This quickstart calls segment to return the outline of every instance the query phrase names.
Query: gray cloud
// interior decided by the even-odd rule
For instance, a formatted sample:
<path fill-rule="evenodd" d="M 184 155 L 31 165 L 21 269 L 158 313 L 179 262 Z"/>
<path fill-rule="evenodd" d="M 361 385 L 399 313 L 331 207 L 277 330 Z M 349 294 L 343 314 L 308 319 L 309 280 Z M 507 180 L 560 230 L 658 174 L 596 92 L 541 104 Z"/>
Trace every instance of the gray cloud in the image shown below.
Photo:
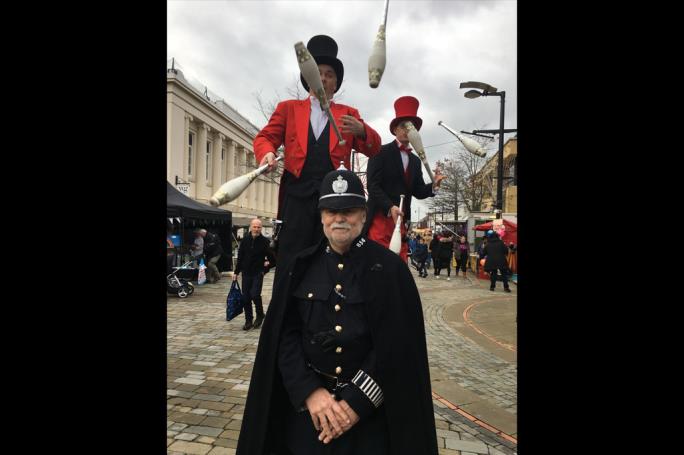
<path fill-rule="evenodd" d="M 517 128 L 517 1 L 410 1 L 390 0 L 387 25 L 387 65 L 379 88 L 369 88 L 367 70 L 368 59 L 383 12 L 383 1 L 169 1 L 167 15 L 167 56 L 176 58 L 187 76 L 194 77 L 227 102 L 258 127 L 267 123 L 256 107 L 254 93 L 260 91 L 266 100 L 275 98 L 277 92 L 284 98 L 299 76 L 293 43 L 300 41 L 307 42 L 312 35 L 321 34 L 331 35 L 339 45 L 338 58 L 344 63 L 345 73 L 340 102 L 357 108 L 366 122 L 378 131 L 385 143 L 393 139 L 387 127 L 394 116 L 393 102 L 398 96 L 411 95 L 421 100 L 418 114 L 423 120 L 421 135 L 430 163 L 442 158 L 459 145 L 455 138 L 436 124 L 440 119 L 455 130 L 494 129 L 499 127 L 499 97 L 489 97 L 470 100 L 463 97 L 464 90 L 458 88 L 460 82 L 472 80 L 486 82 L 506 92 L 505 128 Z M 488 149 L 492 155 L 498 146 L 495 142 Z M 422 206 L 421 216 L 427 212 L 422 202 Z"/>

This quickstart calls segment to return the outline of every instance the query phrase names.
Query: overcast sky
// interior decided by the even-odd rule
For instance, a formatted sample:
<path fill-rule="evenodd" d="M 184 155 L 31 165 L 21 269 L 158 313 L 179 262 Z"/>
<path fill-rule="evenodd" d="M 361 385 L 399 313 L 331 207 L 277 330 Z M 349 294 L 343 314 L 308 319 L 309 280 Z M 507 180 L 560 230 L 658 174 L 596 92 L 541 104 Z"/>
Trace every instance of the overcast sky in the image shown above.
<path fill-rule="evenodd" d="M 505 128 L 517 128 L 517 2 L 513 0 L 490 1 L 424 0 L 390 0 L 386 28 L 386 67 L 378 89 L 370 88 L 368 78 L 368 60 L 377 31 L 383 17 L 384 0 L 317 1 L 313 0 L 247 1 L 191 1 L 169 0 L 167 12 L 167 57 L 176 59 L 187 78 L 195 80 L 223 99 L 260 129 L 267 122 L 257 107 L 255 93 L 260 92 L 265 101 L 289 97 L 287 93 L 300 78 L 293 44 L 301 40 L 305 45 L 314 34 L 330 35 L 338 44 L 338 57 L 344 65 L 344 79 L 336 101 L 357 108 L 364 120 L 380 134 L 383 144 L 394 140 L 388 125 L 395 116 L 393 104 L 399 96 L 412 95 L 420 101 L 418 115 L 424 121 L 420 133 L 429 162 L 433 164 L 461 146 L 456 138 L 436 123 L 440 120 L 456 131 L 499 128 L 500 97 L 464 98 L 465 89 L 459 89 L 459 82 L 480 80 L 506 92 Z M 413 219 L 426 214 L 426 204 L 413 203 Z M 493 141 L 487 148 L 489 157 L 496 153 L 499 141 Z"/>

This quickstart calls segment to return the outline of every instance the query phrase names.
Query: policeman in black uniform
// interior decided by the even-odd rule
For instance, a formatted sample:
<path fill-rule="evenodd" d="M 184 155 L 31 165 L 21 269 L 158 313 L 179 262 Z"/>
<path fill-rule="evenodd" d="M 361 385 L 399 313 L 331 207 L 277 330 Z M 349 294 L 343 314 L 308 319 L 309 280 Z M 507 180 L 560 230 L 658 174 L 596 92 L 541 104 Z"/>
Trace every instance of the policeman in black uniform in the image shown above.
<path fill-rule="evenodd" d="M 366 216 L 366 201 L 362 183 L 354 173 L 341 166 L 338 171 L 327 174 L 321 186 L 321 194 L 318 206 L 322 211 L 323 224 L 328 243 L 314 258 L 294 292 L 296 305 L 291 305 L 285 317 L 278 361 L 283 378 L 283 382 L 294 408 L 286 430 L 288 448 L 295 454 L 307 454 L 328 453 L 318 439 L 318 434 L 306 405 L 309 397 L 321 388 L 334 395 L 334 399 L 349 407 L 360 419 L 354 432 L 344 433 L 332 443 L 336 454 L 386 453 L 386 432 L 382 407 L 383 399 L 382 389 L 373 378 L 375 354 L 359 284 L 361 270 L 353 266 L 354 247 L 351 243 L 360 235 Z M 342 223 L 353 224 L 359 231 L 348 233 L 338 247 L 332 233 L 333 228 L 326 229 L 326 217 L 335 217 L 341 211 Z M 316 427 L 334 431 L 334 426 L 323 417 Z M 348 218 L 356 216 L 356 226 Z M 345 423 L 343 413 L 339 423 Z"/>
<path fill-rule="evenodd" d="M 275 282 L 273 296 L 262 330 L 250 383 L 236 455 L 391 455 L 438 454 L 422 310 L 415 283 L 405 263 L 394 253 L 361 235 L 366 216 L 366 200 L 362 183 L 354 173 L 341 167 L 325 175 L 320 188 L 319 208 L 325 237 L 320 243 L 298 253 Z"/>

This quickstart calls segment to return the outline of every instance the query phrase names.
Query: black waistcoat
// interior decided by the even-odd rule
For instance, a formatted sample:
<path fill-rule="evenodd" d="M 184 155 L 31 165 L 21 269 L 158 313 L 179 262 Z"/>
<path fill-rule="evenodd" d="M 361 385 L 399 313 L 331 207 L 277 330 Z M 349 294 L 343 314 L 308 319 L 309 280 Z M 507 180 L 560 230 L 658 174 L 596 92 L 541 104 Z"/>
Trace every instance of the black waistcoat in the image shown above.
<path fill-rule="evenodd" d="M 299 178 L 286 171 L 283 178 L 287 180 L 287 194 L 299 197 L 307 197 L 315 194 L 318 195 L 320 185 L 325 175 L 334 169 L 331 162 L 329 152 L 330 130 L 330 122 L 328 122 L 317 140 L 314 135 L 311 124 L 309 122 L 307 152 L 304 165 Z"/>

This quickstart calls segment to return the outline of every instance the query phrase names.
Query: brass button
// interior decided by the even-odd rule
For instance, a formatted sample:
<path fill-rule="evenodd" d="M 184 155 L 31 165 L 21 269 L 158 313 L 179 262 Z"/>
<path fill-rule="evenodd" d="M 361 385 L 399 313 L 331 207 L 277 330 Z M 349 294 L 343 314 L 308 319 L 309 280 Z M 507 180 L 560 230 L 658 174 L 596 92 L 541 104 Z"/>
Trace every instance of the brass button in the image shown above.
<path fill-rule="evenodd" d="M 336 332 L 340 333 L 342 330 L 342 326 L 337 325 L 336 327 L 335 325 L 335 328 Z"/>
<path fill-rule="evenodd" d="M 338 304 L 336 304 L 334 308 L 335 308 L 335 311 L 339 311 L 341 310 L 341 306 Z"/>
<path fill-rule="evenodd" d="M 337 347 L 336 349 L 336 353 L 342 353 L 342 347 Z"/>
<path fill-rule="evenodd" d="M 313 297 L 313 293 L 308 293 L 308 298 L 312 298 Z"/>
<path fill-rule="evenodd" d="M 339 374 L 337 375 L 341 374 L 342 370 L 342 368 L 338 366 L 335 370 L 336 374 Z"/>
<path fill-rule="evenodd" d="M 344 264 L 340 263 L 339 265 L 338 263 L 338 268 L 339 270 L 343 270 L 344 266 Z"/>
<path fill-rule="evenodd" d="M 335 287 L 336 291 L 340 292 L 342 290 L 342 286 L 339 284 L 338 283 Z"/>

